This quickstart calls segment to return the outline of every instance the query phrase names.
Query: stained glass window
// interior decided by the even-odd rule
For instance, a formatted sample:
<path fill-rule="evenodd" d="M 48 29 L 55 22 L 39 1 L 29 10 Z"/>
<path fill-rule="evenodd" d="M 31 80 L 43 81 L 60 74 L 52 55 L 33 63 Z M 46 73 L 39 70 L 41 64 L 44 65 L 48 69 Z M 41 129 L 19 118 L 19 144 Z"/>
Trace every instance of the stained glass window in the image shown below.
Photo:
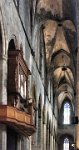
<path fill-rule="evenodd" d="M 63 150 L 69 150 L 69 139 L 67 138 L 64 139 Z"/>
<path fill-rule="evenodd" d="M 64 105 L 64 119 L 63 123 L 66 124 L 70 124 L 70 105 L 67 101 Z"/>

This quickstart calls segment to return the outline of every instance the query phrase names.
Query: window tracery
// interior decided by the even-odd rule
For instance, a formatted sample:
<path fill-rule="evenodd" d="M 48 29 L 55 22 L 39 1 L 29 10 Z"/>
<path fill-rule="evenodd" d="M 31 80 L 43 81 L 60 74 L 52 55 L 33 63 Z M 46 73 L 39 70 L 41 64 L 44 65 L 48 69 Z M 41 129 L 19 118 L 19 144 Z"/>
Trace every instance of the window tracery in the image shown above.
<path fill-rule="evenodd" d="M 64 109 L 63 116 L 64 114 L 63 124 L 70 124 L 70 105 L 67 101 L 64 105 Z"/>
<path fill-rule="evenodd" d="M 66 138 L 64 140 L 63 146 L 63 150 L 69 150 L 69 140 L 70 139 Z"/>

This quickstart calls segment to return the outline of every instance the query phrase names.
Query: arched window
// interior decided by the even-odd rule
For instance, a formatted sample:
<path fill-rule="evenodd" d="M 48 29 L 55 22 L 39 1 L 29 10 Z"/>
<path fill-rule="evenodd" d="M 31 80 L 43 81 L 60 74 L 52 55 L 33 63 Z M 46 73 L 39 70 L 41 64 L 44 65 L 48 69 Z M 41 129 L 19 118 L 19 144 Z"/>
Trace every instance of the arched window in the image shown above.
<path fill-rule="evenodd" d="M 64 105 L 64 115 L 63 113 L 64 117 L 63 122 L 65 124 L 70 124 L 70 105 L 67 101 Z"/>
<path fill-rule="evenodd" d="M 69 140 L 70 139 L 66 138 L 64 140 L 63 146 L 63 150 L 69 150 Z"/>

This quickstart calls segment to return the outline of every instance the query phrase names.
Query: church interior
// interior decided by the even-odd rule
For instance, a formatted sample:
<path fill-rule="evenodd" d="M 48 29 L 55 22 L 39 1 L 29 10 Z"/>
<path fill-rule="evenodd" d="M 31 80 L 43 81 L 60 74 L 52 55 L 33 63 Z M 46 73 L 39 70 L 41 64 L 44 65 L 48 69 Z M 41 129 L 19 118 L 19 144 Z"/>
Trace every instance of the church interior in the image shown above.
<path fill-rule="evenodd" d="M 0 0 L 0 150 L 79 150 L 79 0 Z"/>

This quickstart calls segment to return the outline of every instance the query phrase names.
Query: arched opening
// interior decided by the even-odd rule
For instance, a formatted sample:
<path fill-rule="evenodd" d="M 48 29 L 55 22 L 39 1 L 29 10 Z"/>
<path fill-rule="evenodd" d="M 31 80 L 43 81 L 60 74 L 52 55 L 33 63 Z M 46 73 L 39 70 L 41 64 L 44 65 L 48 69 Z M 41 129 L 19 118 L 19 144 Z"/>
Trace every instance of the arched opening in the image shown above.
<path fill-rule="evenodd" d="M 8 51 L 15 51 L 16 49 L 15 44 L 13 39 L 11 39 L 11 41 L 9 43 Z"/>
<path fill-rule="evenodd" d="M 69 140 L 70 139 L 66 138 L 64 140 L 63 146 L 63 150 L 69 150 Z"/>
<path fill-rule="evenodd" d="M 74 145 L 74 139 L 73 135 L 68 134 L 64 134 L 60 136 L 58 140 L 58 149 L 61 150 L 74 150 L 73 143 Z"/>
<path fill-rule="evenodd" d="M 72 124 L 72 117 L 74 114 L 74 110 L 72 102 L 68 97 L 65 97 L 65 98 L 62 103 L 60 110 L 59 118 L 59 122 L 58 120 L 60 126 L 64 125 L 68 125 Z"/>
<path fill-rule="evenodd" d="M 71 115 L 70 110 L 70 105 L 67 101 L 64 105 L 64 110 L 63 114 L 64 116 L 63 120 L 63 124 L 70 124 L 70 113 Z M 65 150 L 65 149 L 64 148 L 64 150 Z"/>

